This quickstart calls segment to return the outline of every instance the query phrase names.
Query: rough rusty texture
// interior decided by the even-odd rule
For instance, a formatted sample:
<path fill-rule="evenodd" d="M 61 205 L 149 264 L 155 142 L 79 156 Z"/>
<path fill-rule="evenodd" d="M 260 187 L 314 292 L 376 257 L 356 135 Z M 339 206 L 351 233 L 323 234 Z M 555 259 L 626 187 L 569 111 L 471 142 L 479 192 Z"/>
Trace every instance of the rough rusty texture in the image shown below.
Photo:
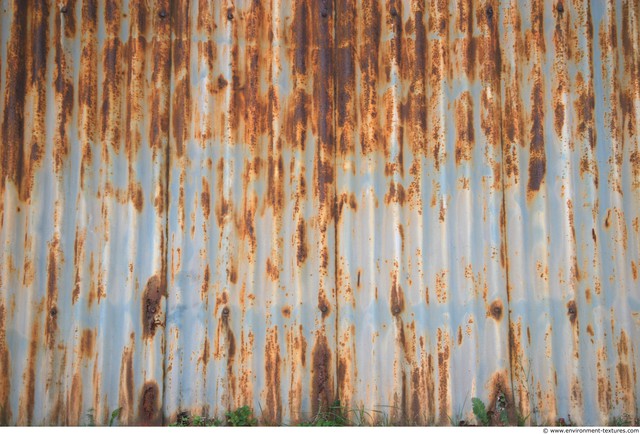
<path fill-rule="evenodd" d="M 170 70 L 170 19 L 159 18 L 159 10 L 167 10 L 169 1 L 123 2 L 108 0 L 10 1 L 4 3 L 0 13 L 0 244 L 0 367 L 6 374 L 0 395 L 0 422 L 5 424 L 58 425 L 87 425 L 89 412 L 97 424 L 106 424 L 120 400 L 124 402 L 120 424 L 139 424 L 140 402 L 133 395 L 147 380 L 163 384 L 163 333 L 152 333 L 164 319 L 164 300 L 144 289 L 151 276 L 166 275 L 166 150 L 168 137 Z M 128 360 L 122 376 L 119 365 L 108 360 Z M 157 422 L 161 400 L 158 392 Z M 156 312 L 150 321 L 149 307 Z"/>
<path fill-rule="evenodd" d="M 4 0 L 0 13 L 0 354 L 0 424 L 66 425 L 107 424 L 112 410 L 121 406 L 119 425 L 152 425 L 175 421 L 181 411 L 216 417 L 249 404 L 265 424 L 293 423 L 312 418 L 336 400 L 398 425 L 448 424 L 451 416 L 474 422 L 469 396 L 481 397 L 499 424 L 496 405 L 505 405 L 511 424 L 524 414 L 528 423 L 602 424 L 619 415 L 638 417 L 640 317 L 638 290 L 640 279 L 640 3 L 633 0 L 277 0 L 137 0 Z"/>

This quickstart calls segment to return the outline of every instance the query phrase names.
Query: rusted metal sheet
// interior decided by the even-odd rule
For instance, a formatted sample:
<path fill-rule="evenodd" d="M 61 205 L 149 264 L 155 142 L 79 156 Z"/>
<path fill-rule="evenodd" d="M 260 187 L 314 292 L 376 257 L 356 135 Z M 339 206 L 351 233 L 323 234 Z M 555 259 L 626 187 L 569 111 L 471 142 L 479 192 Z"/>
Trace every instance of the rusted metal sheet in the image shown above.
<path fill-rule="evenodd" d="M 346 406 L 363 409 L 366 423 L 447 424 L 456 419 L 472 420 L 471 397 L 480 396 L 492 409 L 503 394 L 510 422 L 529 415 L 528 423 L 606 423 L 611 416 L 637 416 L 640 327 L 640 114 L 640 7 L 636 1 L 486 0 L 322 0 L 144 0 L 27 1 L 1 0 L 0 7 L 0 422 L 7 424 L 106 424 L 112 410 L 121 407 L 121 424 L 152 424 L 172 422 L 181 411 L 220 417 L 228 410 L 249 404 L 263 423 L 296 423 L 338 399 Z"/>
<path fill-rule="evenodd" d="M 473 395 L 495 402 L 500 392 L 510 392 L 506 279 L 505 236 L 501 223 L 503 210 L 500 123 L 500 71 L 497 3 L 348 1 L 342 2 L 337 13 L 337 191 L 338 393 L 354 406 L 388 414 L 392 422 L 414 424 L 450 424 L 449 418 L 469 415 Z M 493 17 L 484 12 L 488 7 L 496 11 Z"/>
<path fill-rule="evenodd" d="M 333 111 L 333 14 L 331 1 L 282 1 L 268 2 L 177 1 L 174 5 L 172 36 L 173 57 L 171 95 L 171 147 L 169 177 L 168 255 L 169 259 L 165 401 L 165 415 L 173 421 L 180 410 L 223 416 L 226 410 L 249 404 L 265 423 L 302 420 L 331 403 L 335 395 L 335 296 L 333 203 L 334 199 Z"/>
<path fill-rule="evenodd" d="M 639 2 L 623 0 L 600 2 L 579 1 L 567 2 L 536 1 L 523 5 L 514 1 L 505 2 L 500 9 L 501 37 L 504 171 L 506 213 L 511 364 L 516 401 L 524 414 L 531 413 L 534 421 L 548 423 L 560 417 L 578 424 L 606 423 L 610 417 L 625 413 L 637 415 L 640 386 L 636 375 L 640 354 L 640 282 L 637 275 L 640 251 L 640 172 L 638 122 L 640 118 Z"/>
<path fill-rule="evenodd" d="M 163 368 L 165 265 L 165 187 L 170 47 L 169 21 L 158 14 L 168 8 L 168 1 L 3 1 L 1 10 L 1 40 L 0 189 L 0 421 L 4 424 L 87 424 L 92 416 L 98 424 L 106 424 L 111 411 L 122 406 L 121 423 L 160 423 Z"/>

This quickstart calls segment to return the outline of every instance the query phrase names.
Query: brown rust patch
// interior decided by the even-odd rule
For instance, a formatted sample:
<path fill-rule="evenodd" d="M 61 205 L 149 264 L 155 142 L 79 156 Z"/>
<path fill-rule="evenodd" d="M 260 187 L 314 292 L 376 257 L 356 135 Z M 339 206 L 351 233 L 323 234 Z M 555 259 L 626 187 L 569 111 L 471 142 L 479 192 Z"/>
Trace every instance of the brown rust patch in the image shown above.
<path fill-rule="evenodd" d="M 149 278 L 145 287 L 142 300 L 143 337 L 146 339 L 153 338 L 158 326 L 164 327 L 164 324 L 161 305 L 162 297 L 166 295 L 166 284 L 162 278 L 156 274 Z"/>
<path fill-rule="evenodd" d="M 527 188 L 527 195 L 530 199 L 533 194 L 539 191 L 546 174 L 546 159 L 544 133 L 544 114 L 543 79 L 540 67 L 536 67 L 533 74 L 534 80 L 531 102 L 532 111 L 531 116 L 530 144 L 529 157 L 529 178 Z"/>
<path fill-rule="evenodd" d="M 290 318 L 291 314 L 291 307 L 289 306 L 284 306 L 281 311 L 283 316 L 286 318 Z"/>
<path fill-rule="evenodd" d="M 404 205 L 406 197 L 405 190 L 401 183 L 397 183 L 392 181 L 389 186 L 389 189 L 385 196 L 385 204 L 389 205 L 392 203 L 397 203 L 400 205 Z"/>
<path fill-rule="evenodd" d="M 312 361 L 311 374 L 312 378 L 311 397 L 311 402 L 312 414 L 318 414 L 318 410 L 327 410 L 329 404 L 333 403 L 334 393 L 333 389 L 332 366 L 332 356 L 328 341 L 324 334 L 318 333 L 312 352 Z"/>
<path fill-rule="evenodd" d="M 134 343 L 132 338 L 129 346 L 125 347 L 122 354 L 121 361 L 119 383 L 119 393 L 118 404 L 122 409 L 122 415 L 123 420 L 130 420 L 132 411 L 134 404 L 134 380 L 133 365 Z"/>
<path fill-rule="evenodd" d="M 296 233 L 297 239 L 297 250 L 296 254 L 297 262 L 298 266 L 302 266 L 307 258 L 308 252 L 306 234 L 306 227 L 305 222 L 301 217 L 298 222 Z"/>
<path fill-rule="evenodd" d="M 587 328 L 586 330 L 588 334 L 592 337 L 594 336 L 594 332 L 593 328 L 590 323 L 588 326 L 587 324 Z"/>
<path fill-rule="evenodd" d="M 204 221 L 208 222 L 210 214 L 210 187 L 208 182 L 206 178 L 202 176 L 202 181 L 201 204 L 202 208 Z"/>
<path fill-rule="evenodd" d="M 138 213 L 142 212 L 144 204 L 144 192 L 140 183 L 130 183 L 129 186 L 129 199 L 133 204 Z"/>
<path fill-rule="evenodd" d="M 278 327 L 274 326 L 271 330 L 267 332 L 267 339 L 265 349 L 265 385 L 266 411 L 262 416 L 270 423 L 280 423 L 282 416 L 281 383 L 281 369 L 280 346 L 278 340 Z"/>
<path fill-rule="evenodd" d="M 397 268 L 393 270 L 392 278 L 392 282 L 390 294 L 390 303 L 391 311 L 392 315 L 397 315 L 403 312 L 405 307 L 404 294 L 402 288 L 398 282 L 398 272 Z"/>
<path fill-rule="evenodd" d="M 279 268 L 277 264 L 277 261 L 272 261 L 271 258 L 267 258 L 266 265 L 266 273 L 269 278 L 274 282 L 278 281 L 279 277 Z"/>
<path fill-rule="evenodd" d="M 159 388 L 156 382 L 152 380 L 145 382 L 140 394 L 139 405 L 139 422 L 143 425 L 160 425 L 162 417 L 160 410 Z"/>
<path fill-rule="evenodd" d="M 72 305 L 76 303 L 80 295 L 81 281 L 80 275 L 81 271 L 81 266 L 83 258 L 84 252 L 84 246 L 86 235 L 86 230 L 77 230 L 74 242 L 74 262 L 75 274 L 74 285 L 72 293 Z M 25 278 L 26 276 L 26 269 L 25 271 Z"/>
<path fill-rule="evenodd" d="M 9 355 L 10 355 L 6 337 L 6 309 L 4 304 L 0 304 L 0 372 L 4 373 L 0 377 L 0 424 L 4 425 L 8 425 L 12 419 L 12 415 L 10 403 L 11 379 L 11 361 Z"/>
<path fill-rule="evenodd" d="M 81 336 L 80 347 L 80 354 L 82 358 L 87 359 L 92 359 L 95 349 L 95 331 L 91 329 L 84 329 Z"/>
<path fill-rule="evenodd" d="M 238 279 L 238 275 L 236 266 L 232 263 L 227 269 L 227 273 L 228 279 L 230 283 L 235 285 L 237 283 Z"/>
<path fill-rule="evenodd" d="M 571 323 L 575 325 L 577 318 L 577 313 L 578 315 L 576 303 L 574 300 L 570 300 L 566 305 L 567 309 L 567 315 L 568 315 L 571 322 Z"/>
<path fill-rule="evenodd" d="M 455 103 L 456 112 L 455 117 L 457 137 L 455 148 L 455 160 L 457 166 L 466 161 L 471 160 L 475 140 L 474 129 L 473 102 L 470 92 L 466 90 Z"/>
<path fill-rule="evenodd" d="M 208 263 L 207 263 L 205 267 L 202 285 L 201 288 L 201 300 L 205 300 L 209 297 L 207 297 L 209 289 L 210 275 L 210 267 Z"/>
<path fill-rule="evenodd" d="M 438 303 L 442 304 L 446 303 L 448 298 L 447 277 L 447 270 L 442 270 L 436 274 L 435 281 L 436 295 Z"/>
<path fill-rule="evenodd" d="M 502 319 L 503 315 L 503 305 L 502 301 L 498 299 L 493 302 L 492 303 L 489 308 L 487 315 L 492 317 L 498 322 Z"/>
<path fill-rule="evenodd" d="M 631 268 L 633 280 L 638 280 L 638 269 L 636 263 L 633 261 L 631 261 Z"/>
<path fill-rule="evenodd" d="M 45 340 L 49 349 L 54 349 L 58 327 L 57 322 L 58 309 L 57 307 L 58 289 L 58 272 L 59 270 L 58 259 L 61 258 L 62 253 L 60 249 L 58 236 L 57 234 L 49 244 L 49 252 L 47 270 L 47 284 L 46 307 L 47 313 L 45 331 Z"/>
<path fill-rule="evenodd" d="M 48 25 L 48 7 L 46 3 L 17 2 L 12 10 L 13 16 L 7 48 L 7 64 L 15 66 L 6 69 L 4 107 L 0 133 L 0 194 L 4 191 L 6 180 L 12 181 L 16 187 L 21 201 L 27 201 L 30 197 L 36 169 L 40 164 L 44 155 L 45 122 L 46 86 L 40 86 L 45 80 L 49 44 Z M 33 112 L 35 117 L 30 121 L 32 137 L 31 143 L 26 143 L 25 121 L 27 117 L 26 104 L 31 93 L 35 93 Z"/>
<path fill-rule="evenodd" d="M 438 370 L 438 407 L 440 418 L 440 424 L 447 424 L 447 417 L 450 413 L 451 399 L 449 388 L 449 373 L 450 351 L 449 337 L 447 333 L 443 332 L 441 328 L 437 328 Z"/>

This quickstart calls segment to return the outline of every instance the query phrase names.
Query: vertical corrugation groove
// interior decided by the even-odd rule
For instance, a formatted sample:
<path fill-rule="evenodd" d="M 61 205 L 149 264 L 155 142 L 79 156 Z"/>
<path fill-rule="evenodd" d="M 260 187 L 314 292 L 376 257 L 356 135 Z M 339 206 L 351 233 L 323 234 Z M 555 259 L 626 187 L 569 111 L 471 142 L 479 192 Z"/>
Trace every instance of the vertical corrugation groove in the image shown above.
<path fill-rule="evenodd" d="M 0 424 L 43 425 L 107 424 L 114 409 L 122 407 L 117 423 L 149 425 L 174 422 L 179 412 L 224 417 L 224 412 L 249 404 L 264 424 L 294 423 L 314 417 L 338 398 L 344 406 L 363 410 L 361 423 L 436 424 L 475 420 L 469 398 L 481 397 L 500 425 L 502 406 L 510 423 L 585 424 L 638 421 L 640 316 L 640 3 L 632 0 L 321 0 L 0 0 L 0 372 Z"/>

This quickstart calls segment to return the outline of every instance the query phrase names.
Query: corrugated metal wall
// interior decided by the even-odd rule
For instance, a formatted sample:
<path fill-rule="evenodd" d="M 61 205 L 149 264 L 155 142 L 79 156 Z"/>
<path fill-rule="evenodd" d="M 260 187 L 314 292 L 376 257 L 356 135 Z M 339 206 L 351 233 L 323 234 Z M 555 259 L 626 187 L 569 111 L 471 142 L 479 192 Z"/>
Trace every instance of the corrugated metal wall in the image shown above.
<path fill-rule="evenodd" d="M 335 399 L 377 418 L 405 424 L 448 424 L 451 419 L 472 418 L 470 397 L 481 396 L 491 407 L 503 393 L 511 421 L 530 414 L 527 423 L 551 423 L 560 418 L 581 424 L 605 423 L 614 415 L 638 416 L 640 347 L 640 5 L 632 0 L 601 1 L 272 0 L 268 1 L 108 0 L 0 1 L 0 422 L 7 424 L 85 424 L 91 414 L 100 425 L 120 406 L 122 424 L 155 424 L 174 420 L 180 411 L 221 416 L 227 409 L 250 404 L 264 423 L 291 423 L 311 416 Z"/>

